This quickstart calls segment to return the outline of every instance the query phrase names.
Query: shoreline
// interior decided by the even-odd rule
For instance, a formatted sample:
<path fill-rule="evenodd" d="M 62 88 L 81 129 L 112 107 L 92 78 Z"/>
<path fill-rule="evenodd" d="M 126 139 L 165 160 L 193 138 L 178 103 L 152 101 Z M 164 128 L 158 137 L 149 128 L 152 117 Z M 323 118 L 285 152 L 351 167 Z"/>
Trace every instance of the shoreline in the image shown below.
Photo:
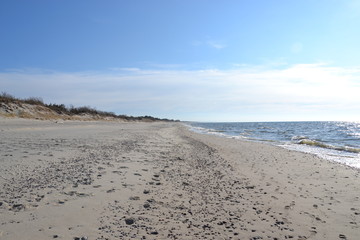
<path fill-rule="evenodd" d="M 305 153 L 312 154 L 323 159 L 325 159 L 331 162 L 335 162 L 346 166 L 360 170 L 360 157 L 359 153 L 360 149 L 355 147 L 350 147 L 343 145 L 339 146 L 333 143 L 326 142 L 326 143 L 318 139 L 314 140 L 305 135 L 295 135 L 290 139 L 271 139 L 262 137 L 256 138 L 247 137 L 242 135 L 235 135 L 224 130 L 213 129 L 202 126 L 191 125 L 190 123 L 184 123 L 184 125 L 191 131 L 202 134 L 218 136 L 219 137 L 237 139 L 242 141 L 246 141 L 258 143 L 262 143 L 280 147 L 290 150 Z M 330 121 L 322 122 L 315 122 L 310 123 L 326 123 Z M 253 124 L 263 124 L 263 122 L 255 123 Z M 280 123 L 285 123 L 283 122 L 277 122 Z"/>
<path fill-rule="evenodd" d="M 90 240 L 99 239 L 185 239 L 356 239 L 360 230 L 360 205 L 359 201 L 360 183 L 359 171 L 315 156 L 270 145 L 195 133 L 178 123 L 125 123 L 103 122 L 65 122 L 61 124 L 48 121 L 16 120 L 0 119 L 1 147 L 1 174 L 0 183 L 5 187 L 1 190 L 0 209 L 1 218 L 0 239 L 72 239 L 86 237 Z"/>

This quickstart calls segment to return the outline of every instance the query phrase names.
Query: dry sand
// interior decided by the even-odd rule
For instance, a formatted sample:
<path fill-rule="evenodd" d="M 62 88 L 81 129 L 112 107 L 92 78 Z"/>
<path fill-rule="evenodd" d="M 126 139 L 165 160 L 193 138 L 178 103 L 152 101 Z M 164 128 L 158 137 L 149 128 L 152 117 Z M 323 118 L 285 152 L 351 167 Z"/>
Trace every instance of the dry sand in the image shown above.
<path fill-rule="evenodd" d="M 61 122 L 13 119 L 0 119 L 0 239 L 8 240 L 21 239 L 89 239 L 265 239 L 360 239 L 360 190 L 359 171 L 306 154 L 287 150 L 268 145 L 193 133 L 178 123 Z"/>

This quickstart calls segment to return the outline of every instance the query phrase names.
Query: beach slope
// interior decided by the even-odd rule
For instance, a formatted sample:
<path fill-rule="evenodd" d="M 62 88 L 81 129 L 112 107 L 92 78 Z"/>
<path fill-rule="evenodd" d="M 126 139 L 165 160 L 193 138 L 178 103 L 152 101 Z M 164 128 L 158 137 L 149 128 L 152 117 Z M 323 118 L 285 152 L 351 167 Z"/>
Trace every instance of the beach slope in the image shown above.
<path fill-rule="evenodd" d="M 0 239 L 205 239 L 358 239 L 360 235 L 360 190 L 359 171 L 306 154 L 268 145 L 193 133 L 180 124 L 159 122 L 150 123 L 90 122 L 65 121 L 61 123 L 19 119 L 0 119 L 1 148 L 0 161 Z"/>

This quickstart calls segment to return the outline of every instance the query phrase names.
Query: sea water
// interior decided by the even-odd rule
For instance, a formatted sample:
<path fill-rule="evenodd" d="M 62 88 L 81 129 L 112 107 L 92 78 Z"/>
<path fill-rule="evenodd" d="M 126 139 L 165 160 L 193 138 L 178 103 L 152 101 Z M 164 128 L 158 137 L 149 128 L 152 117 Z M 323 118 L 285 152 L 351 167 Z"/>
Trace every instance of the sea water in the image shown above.
<path fill-rule="evenodd" d="M 277 145 L 288 149 L 300 151 L 314 154 L 331 161 L 335 161 L 356 168 L 360 168 L 360 122 L 237 122 L 233 123 L 189 122 L 187 124 L 191 130 L 201 133 L 218 135 L 224 137 L 238 138 L 253 141 L 259 141 Z"/>

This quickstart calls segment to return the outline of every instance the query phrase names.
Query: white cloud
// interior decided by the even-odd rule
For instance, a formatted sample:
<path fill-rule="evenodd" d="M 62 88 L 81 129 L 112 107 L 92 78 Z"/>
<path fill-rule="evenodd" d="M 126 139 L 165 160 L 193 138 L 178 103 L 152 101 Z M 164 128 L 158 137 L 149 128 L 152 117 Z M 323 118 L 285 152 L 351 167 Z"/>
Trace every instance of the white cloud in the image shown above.
<path fill-rule="evenodd" d="M 324 64 L 297 64 L 279 69 L 272 66 L 244 66 L 230 70 L 207 69 L 190 71 L 180 70 L 158 70 L 124 69 L 120 72 L 94 72 L 64 73 L 44 71 L 14 71 L 0 73 L 0 89 L 19 97 L 40 96 L 47 102 L 94 106 L 100 109 L 120 113 L 140 115 L 148 114 L 163 117 L 178 117 L 184 120 L 190 119 L 203 120 L 230 120 L 234 121 L 257 120 L 327 120 L 332 120 L 360 118 L 360 69 L 334 67 Z"/>

